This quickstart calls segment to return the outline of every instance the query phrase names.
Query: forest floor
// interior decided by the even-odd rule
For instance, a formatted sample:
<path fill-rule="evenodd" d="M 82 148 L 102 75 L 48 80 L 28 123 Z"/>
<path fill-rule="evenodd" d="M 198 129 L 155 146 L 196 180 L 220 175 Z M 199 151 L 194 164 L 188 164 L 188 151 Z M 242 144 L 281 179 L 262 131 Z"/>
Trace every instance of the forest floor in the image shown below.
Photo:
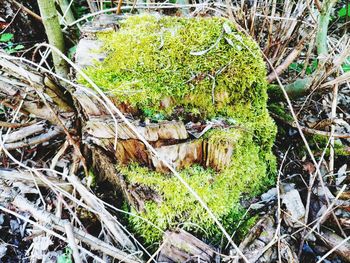
<path fill-rule="evenodd" d="M 241 220 L 256 217 L 256 224 L 243 239 L 233 238 L 240 244 L 239 248 L 250 262 L 339 262 L 350 262 L 350 175 L 350 78 L 327 85 L 323 85 L 350 71 L 350 42 L 349 33 L 350 7 L 348 1 L 338 1 L 333 12 L 328 35 L 330 53 L 326 63 L 329 67 L 326 72 L 332 72 L 321 80 L 317 78 L 319 60 L 315 51 L 314 29 L 317 22 L 313 21 L 307 7 L 300 11 L 303 1 L 286 2 L 280 9 L 273 11 L 259 2 L 256 7 L 252 1 L 252 7 L 247 4 L 240 9 L 233 4 L 236 21 L 256 39 L 267 57 L 277 69 L 294 50 L 298 53 L 279 75 L 280 86 L 284 87 L 298 79 L 309 77 L 317 83 L 308 90 L 305 95 L 291 96 L 290 103 L 280 94 L 271 93 L 268 107 L 278 127 L 278 133 L 273 150 L 278 160 L 279 169 L 275 186 L 257 198 L 242 201 L 243 206 L 247 209 L 246 217 Z M 45 224 L 29 227 L 32 216 L 17 207 L 0 203 L 6 210 L 0 210 L 0 262 L 33 262 L 37 259 L 46 262 L 74 262 L 70 259 L 73 252 L 66 247 L 66 243 L 43 233 L 52 229 L 46 229 Z M 29 59 L 39 63 L 45 64 L 41 58 L 46 55 L 35 49 L 35 44 L 46 41 L 44 28 L 39 20 L 9 0 L 5 0 L 0 3 L 0 47 L 8 54 Z M 52 141 L 13 151 L 29 167 L 48 167 L 48 160 L 52 160 L 57 154 L 57 149 L 65 143 L 64 137 L 57 137 Z M 43 200 L 46 204 L 46 211 L 66 219 L 71 216 L 65 211 L 57 211 L 55 190 L 26 182 L 12 179 L 11 186 L 17 189 L 33 203 L 38 204 Z M 99 217 L 84 215 L 85 209 L 77 209 L 80 213 L 77 222 L 94 237 L 102 231 Z M 117 203 L 112 185 L 105 183 L 96 186 L 93 190 L 97 197 L 110 204 Z M 191 7 L 191 15 L 219 15 L 228 10 L 219 4 L 201 7 Z M 0 124 L 3 133 L 7 131 L 6 123 L 11 123 L 14 112 L 8 105 L 0 104 Z M 236 262 L 236 250 L 226 244 L 219 248 L 221 260 L 227 262 Z M 0 168 L 10 171 L 21 167 L 3 152 L 0 156 Z M 81 17 L 89 12 L 85 1 L 75 1 L 76 15 Z M 63 171 L 73 159 L 72 152 L 67 152 L 59 163 Z M 67 42 L 70 47 L 69 56 L 73 57 L 77 38 L 67 37 Z M 40 14 L 35 1 L 24 1 L 26 7 L 35 13 Z M 332 71 L 333 61 L 343 55 L 347 56 L 343 63 Z M 78 29 L 70 28 L 64 33 L 68 36 L 73 36 Z M 273 88 L 281 88 L 275 79 L 270 82 Z M 270 24 L 271 15 L 275 19 L 271 31 L 266 25 Z M 23 117 L 18 123 L 34 121 Z M 6 178 L 3 171 L 0 178 Z M 177 8 L 174 13 L 180 14 Z M 164 13 L 161 8 L 157 12 Z M 291 106 L 295 116 L 291 114 Z"/>

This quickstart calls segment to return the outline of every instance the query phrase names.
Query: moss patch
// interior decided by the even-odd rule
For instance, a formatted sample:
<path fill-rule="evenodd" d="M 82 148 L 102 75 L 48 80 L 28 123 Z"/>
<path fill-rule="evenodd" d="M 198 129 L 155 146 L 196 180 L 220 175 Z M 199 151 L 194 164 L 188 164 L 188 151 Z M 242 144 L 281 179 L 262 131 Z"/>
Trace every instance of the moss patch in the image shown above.
<path fill-rule="evenodd" d="M 206 169 L 200 166 L 195 166 L 182 170 L 180 173 L 187 183 L 196 191 L 217 217 L 221 219 L 223 223 L 228 230 L 233 230 L 241 217 L 242 211 L 239 201 L 242 196 L 254 196 L 271 183 L 272 178 L 268 176 L 269 165 L 275 166 L 273 155 L 268 157 L 262 153 L 260 149 L 254 142 L 251 136 L 242 136 L 236 143 L 235 151 L 230 166 L 220 172 L 216 172 L 211 169 Z M 119 167 L 120 173 L 127 175 L 128 183 L 145 185 L 159 193 L 162 198 L 161 204 L 151 201 L 147 202 L 145 210 L 141 214 L 141 216 L 157 225 L 160 229 L 174 228 L 180 224 L 186 228 L 210 238 L 220 237 L 220 232 L 207 213 L 198 203 L 185 187 L 181 185 L 175 177 L 151 171 L 147 168 L 134 164 L 132 165 Z M 152 243 L 161 239 L 161 232 L 139 218 L 131 218 L 133 228 L 144 237 L 148 243 Z M 219 140 L 224 143 L 227 140 L 222 135 L 228 132 L 216 131 L 210 135 L 209 139 Z M 225 137 L 230 140 L 229 136 Z"/>
<path fill-rule="evenodd" d="M 276 128 L 266 109 L 267 94 L 266 69 L 258 47 L 250 38 L 238 32 L 232 23 L 222 18 L 187 18 L 141 15 L 131 17 L 121 22 L 120 28 L 117 32 L 98 35 L 105 43 L 103 50 L 108 52 L 108 58 L 87 69 L 86 73 L 118 103 L 130 105 L 141 111 L 143 115 L 152 119 L 180 119 L 187 121 L 195 117 L 199 119 L 224 118 L 235 122 L 242 129 L 218 130 L 208 133 L 205 139 L 221 143 L 234 140 L 235 148 L 230 165 L 220 172 L 198 166 L 190 167 L 181 171 L 181 175 L 198 193 L 229 230 L 233 228 L 243 213 L 238 201 L 243 195 L 254 196 L 271 181 L 271 176 L 275 170 L 275 159 L 271 152 L 272 145 L 276 134 Z M 147 186 L 157 191 L 162 198 L 161 204 L 150 201 L 146 201 L 146 209 L 141 215 L 162 229 L 172 228 L 180 223 L 209 237 L 219 236 L 219 231 L 201 206 L 174 177 L 151 171 L 147 168 L 134 164 L 126 167 L 117 167 L 131 184 Z M 130 218 L 133 228 L 150 243 L 160 239 L 162 233 L 138 218 Z"/>
<path fill-rule="evenodd" d="M 324 152 L 323 151 L 328 144 L 329 138 L 325 136 L 319 135 L 314 135 L 312 136 L 308 136 L 309 140 L 308 139 L 310 146 L 311 147 L 320 151 L 320 152 Z M 340 139 L 336 139 L 334 143 L 334 151 L 336 156 L 349 156 L 349 152 L 346 150 L 346 146 L 345 146 L 341 143 Z M 329 156 L 330 152 L 330 147 L 328 147 L 325 154 L 327 158 Z"/>
<path fill-rule="evenodd" d="M 161 113 L 171 118 L 175 108 L 182 106 L 187 113 L 197 114 L 202 118 L 208 118 L 220 115 L 240 117 L 238 108 L 243 107 L 248 108 L 252 111 L 263 111 L 266 100 L 266 79 L 265 65 L 261 57 L 257 45 L 247 37 L 235 31 L 234 26 L 225 19 L 217 18 L 205 18 L 191 19 L 171 17 L 159 17 L 147 15 L 130 17 L 121 23 L 121 29 L 114 33 L 100 34 L 99 38 L 105 42 L 103 49 L 109 53 L 107 59 L 86 70 L 89 76 L 102 88 L 111 95 L 115 95 L 120 103 L 124 102 L 137 108 L 147 113 Z M 169 102 L 164 108 L 164 99 Z"/>

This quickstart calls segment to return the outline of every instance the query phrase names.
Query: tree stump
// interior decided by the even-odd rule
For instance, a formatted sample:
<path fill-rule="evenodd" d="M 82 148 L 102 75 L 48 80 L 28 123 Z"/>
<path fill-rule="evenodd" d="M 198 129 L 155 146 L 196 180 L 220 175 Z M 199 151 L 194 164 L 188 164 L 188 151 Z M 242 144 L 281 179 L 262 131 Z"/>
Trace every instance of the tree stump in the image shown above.
<path fill-rule="evenodd" d="M 80 41 L 77 51 L 77 62 L 97 85 L 105 91 L 113 102 L 129 119 L 138 131 L 167 163 L 174 167 L 209 206 L 216 216 L 229 222 L 240 214 L 239 201 L 242 195 L 256 193 L 270 181 L 275 168 L 275 160 L 271 152 L 276 129 L 266 109 L 267 89 L 265 66 L 258 47 L 250 38 L 237 31 L 228 20 L 217 18 L 183 18 L 142 15 L 119 20 L 106 16 L 89 23 L 85 37 Z M 134 230 L 150 243 L 161 238 L 162 234 L 159 230 L 171 229 L 179 224 L 198 224 L 203 231 L 189 227 L 193 232 L 210 232 L 209 236 L 215 236 L 219 233 L 205 211 L 169 172 L 163 161 L 155 157 L 125 123 L 110 116 L 108 110 L 94 97 L 79 89 L 73 95 L 77 100 L 85 117 L 82 133 L 84 142 L 94 151 L 105 154 L 116 168 L 103 177 L 116 183 L 128 201 L 131 210 L 154 224 L 157 228 L 136 217 L 129 217 Z M 76 79 L 82 84 L 90 86 L 79 74 Z M 234 223 L 228 223 L 227 227 L 234 230 Z M 99 167 L 98 158 L 94 165 Z"/>

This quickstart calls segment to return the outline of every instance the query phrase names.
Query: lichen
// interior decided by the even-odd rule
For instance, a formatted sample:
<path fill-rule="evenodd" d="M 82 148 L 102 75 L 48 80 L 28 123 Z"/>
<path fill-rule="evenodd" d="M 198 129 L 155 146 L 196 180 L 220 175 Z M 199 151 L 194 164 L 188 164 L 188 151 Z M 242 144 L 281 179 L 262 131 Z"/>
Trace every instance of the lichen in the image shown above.
<path fill-rule="evenodd" d="M 242 196 L 254 196 L 271 182 L 276 166 L 274 157 L 271 151 L 276 133 L 276 128 L 266 109 L 267 95 L 266 68 L 257 44 L 248 37 L 237 31 L 232 23 L 223 18 L 186 18 L 145 15 L 131 17 L 121 22 L 118 32 L 98 35 L 104 43 L 103 51 L 109 53 L 106 59 L 87 69 L 86 73 L 117 103 L 129 105 L 141 111 L 143 116 L 154 120 L 175 118 L 187 121 L 194 117 L 204 120 L 219 118 L 234 120 L 235 127 L 223 130 L 214 130 L 205 135 L 203 139 L 219 142 L 234 142 L 234 151 L 230 165 L 220 172 L 197 165 L 181 170 L 180 174 L 208 205 L 228 230 L 232 230 L 243 214 L 239 202 Z M 175 177 L 155 172 L 136 164 L 117 167 L 130 184 L 144 185 L 156 191 L 162 197 L 162 202 L 146 201 L 144 210 L 140 215 L 163 230 L 181 225 L 195 232 L 199 232 L 206 237 L 216 237 L 220 234 L 212 220 L 191 194 L 182 186 Z M 160 240 L 161 232 L 138 217 L 130 217 L 130 221 L 134 229 L 149 243 Z M 88 85 L 83 79 L 79 82 Z"/>

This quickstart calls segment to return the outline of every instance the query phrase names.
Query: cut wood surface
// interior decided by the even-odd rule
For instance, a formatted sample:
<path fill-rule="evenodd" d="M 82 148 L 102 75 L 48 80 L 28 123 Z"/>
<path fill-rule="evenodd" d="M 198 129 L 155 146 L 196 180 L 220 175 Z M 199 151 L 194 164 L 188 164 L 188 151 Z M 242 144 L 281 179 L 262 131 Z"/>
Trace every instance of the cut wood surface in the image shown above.
<path fill-rule="evenodd" d="M 166 161 L 171 164 L 177 169 L 189 167 L 194 164 L 199 164 L 203 163 L 204 159 L 203 150 L 203 140 L 194 140 L 193 141 L 172 145 L 159 147 L 161 148 L 155 148 L 161 156 L 163 156 Z M 158 158 L 152 156 L 152 163 L 155 168 L 157 172 L 168 172 L 168 170 L 162 161 L 158 160 Z"/>
<path fill-rule="evenodd" d="M 186 130 L 184 123 L 180 121 L 164 121 L 157 123 L 142 124 L 138 121 L 131 121 L 136 126 L 137 130 L 147 141 L 151 142 L 155 142 L 161 140 L 186 140 L 189 136 Z M 112 118 L 105 118 L 102 117 L 98 118 L 90 118 L 84 127 L 84 131 L 90 136 L 103 139 L 114 139 L 116 135 L 118 139 L 126 140 L 129 139 L 138 139 L 137 137 L 125 123 L 121 122 L 116 125 Z"/>

